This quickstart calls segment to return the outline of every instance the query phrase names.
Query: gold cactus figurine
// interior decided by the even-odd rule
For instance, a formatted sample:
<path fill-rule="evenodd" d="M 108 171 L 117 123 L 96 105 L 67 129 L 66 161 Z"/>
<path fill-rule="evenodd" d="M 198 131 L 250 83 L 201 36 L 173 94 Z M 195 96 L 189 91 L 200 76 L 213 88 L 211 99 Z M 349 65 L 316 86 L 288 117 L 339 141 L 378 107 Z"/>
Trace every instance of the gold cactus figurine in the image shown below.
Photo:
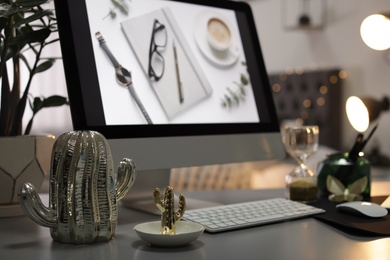
<path fill-rule="evenodd" d="M 183 217 L 186 207 L 186 203 L 184 195 L 180 194 L 178 207 L 176 212 L 174 206 L 174 192 L 172 187 L 166 186 L 164 193 L 164 197 L 162 200 L 160 197 L 160 189 L 158 188 L 155 189 L 153 194 L 154 196 L 154 201 L 157 207 L 161 210 L 162 214 L 161 219 L 161 226 L 160 233 L 166 235 L 172 235 L 176 233 L 175 227 L 177 222 Z"/>

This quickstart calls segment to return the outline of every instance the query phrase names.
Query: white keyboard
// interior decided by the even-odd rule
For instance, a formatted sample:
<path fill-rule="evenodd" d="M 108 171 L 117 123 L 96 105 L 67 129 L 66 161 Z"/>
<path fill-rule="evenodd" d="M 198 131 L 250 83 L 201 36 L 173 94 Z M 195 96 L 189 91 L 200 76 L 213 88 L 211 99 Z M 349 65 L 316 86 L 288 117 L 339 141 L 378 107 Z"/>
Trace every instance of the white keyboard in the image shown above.
<path fill-rule="evenodd" d="M 248 227 L 277 222 L 310 216 L 315 214 L 324 213 L 325 210 L 301 203 L 281 198 L 276 198 L 249 202 L 225 205 L 200 209 L 189 210 L 185 212 L 183 219 L 198 223 L 204 226 L 206 231 L 213 233 Z"/>

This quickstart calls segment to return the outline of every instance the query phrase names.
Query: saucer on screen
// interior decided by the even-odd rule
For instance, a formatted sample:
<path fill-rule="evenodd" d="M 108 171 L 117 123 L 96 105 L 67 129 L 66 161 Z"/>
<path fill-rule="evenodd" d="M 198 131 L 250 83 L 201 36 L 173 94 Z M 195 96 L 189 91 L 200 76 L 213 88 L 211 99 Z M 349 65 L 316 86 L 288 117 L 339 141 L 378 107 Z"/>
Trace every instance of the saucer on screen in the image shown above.
<path fill-rule="evenodd" d="M 184 246 L 198 239 L 200 235 L 204 232 L 204 228 L 202 225 L 188 221 L 179 221 L 176 225 L 176 234 L 172 235 L 164 235 L 160 234 L 161 221 L 157 221 L 153 222 L 150 222 L 139 224 L 133 228 L 141 239 L 151 245 L 162 247 L 175 247 Z"/>
<path fill-rule="evenodd" d="M 201 52 L 205 57 L 208 61 L 215 65 L 222 67 L 228 67 L 234 64 L 238 59 L 240 55 L 240 51 L 238 47 L 237 41 L 237 37 L 232 31 L 232 43 L 231 47 L 227 50 L 222 52 L 213 49 L 210 45 L 207 38 L 207 24 L 210 18 L 217 18 L 221 20 L 231 28 L 226 18 L 220 14 L 216 12 L 208 11 L 203 11 L 198 14 L 195 20 L 194 27 L 194 35 L 196 43 Z"/>

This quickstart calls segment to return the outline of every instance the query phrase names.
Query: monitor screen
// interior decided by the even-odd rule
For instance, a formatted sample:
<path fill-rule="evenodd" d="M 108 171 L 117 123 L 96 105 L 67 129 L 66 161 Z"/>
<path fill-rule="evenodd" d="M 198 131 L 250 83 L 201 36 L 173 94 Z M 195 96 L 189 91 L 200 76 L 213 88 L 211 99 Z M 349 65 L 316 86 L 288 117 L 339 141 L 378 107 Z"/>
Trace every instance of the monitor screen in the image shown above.
<path fill-rule="evenodd" d="M 117 163 L 123 157 L 133 158 L 139 171 L 201 165 L 283 158 L 284 152 L 271 91 L 251 10 L 248 4 L 242 2 L 197 0 L 168 1 L 164 0 L 141 0 L 123 1 L 121 6 L 113 6 L 112 1 L 80 0 L 56 0 L 55 4 L 73 125 L 75 129 L 87 129 L 99 131 L 109 140 L 114 159 Z"/>

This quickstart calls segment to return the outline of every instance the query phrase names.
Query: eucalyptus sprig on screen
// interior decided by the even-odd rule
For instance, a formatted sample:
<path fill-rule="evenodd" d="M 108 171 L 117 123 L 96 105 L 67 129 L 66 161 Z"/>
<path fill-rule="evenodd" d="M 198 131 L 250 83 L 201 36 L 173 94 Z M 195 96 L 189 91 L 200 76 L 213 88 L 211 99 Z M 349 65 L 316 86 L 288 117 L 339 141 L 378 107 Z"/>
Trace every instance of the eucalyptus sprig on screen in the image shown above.
<path fill-rule="evenodd" d="M 240 102 L 245 100 L 246 95 L 246 91 L 245 87 L 249 84 L 249 79 L 247 74 L 241 73 L 240 76 L 240 82 L 234 81 L 233 82 L 236 86 L 233 90 L 229 85 L 226 89 L 226 93 L 225 93 L 223 98 L 221 98 L 221 103 L 223 107 L 231 108 L 234 105 L 238 105 Z M 242 66 L 246 66 L 246 62 L 242 62 Z"/>
<path fill-rule="evenodd" d="M 128 15 L 129 11 L 129 7 L 125 0 L 110 0 L 112 3 L 114 7 L 112 8 L 110 8 L 109 12 L 103 19 L 107 18 L 109 15 L 113 20 L 117 15 L 117 10 L 118 10 L 122 13 L 126 15 Z M 130 1 L 131 3 L 131 0 L 127 0 Z"/>
<path fill-rule="evenodd" d="M 0 0 L 0 69 L 1 91 L 0 124 L 0 136 L 13 136 L 22 134 L 22 120 L 24 115 L 27 102 L 36 103 L 33 96 L 29 101 L 30 96 L 29 92 L 33 78 L 36 74 L 46 71 L 52 67 L 57 58 L 51 57 L 43 57 L 42 54 L 45 47 L 54 43 L 58 43 L 58 37 L 50 37 L 53 32 L 57 32 L 57 22 L 54 14 L 54 10 L 45 9 L 41 6 L 50 0 Z M 37 112 L 46 107 L 58 106 L 68 103 L 66 98 L 57 95 L 47 98 L 43 98 L 44 101 L 38 106 L 34 106 L 33 113 L 29 126 L 25 130 L 24 134 L 29 134 L 33 119 Z M 21 68 L 22 64 L 27 68 L 27 75 L 21 75 Z M 27 79 L 26 85 L 22 86 L 21 76 Z"/>

